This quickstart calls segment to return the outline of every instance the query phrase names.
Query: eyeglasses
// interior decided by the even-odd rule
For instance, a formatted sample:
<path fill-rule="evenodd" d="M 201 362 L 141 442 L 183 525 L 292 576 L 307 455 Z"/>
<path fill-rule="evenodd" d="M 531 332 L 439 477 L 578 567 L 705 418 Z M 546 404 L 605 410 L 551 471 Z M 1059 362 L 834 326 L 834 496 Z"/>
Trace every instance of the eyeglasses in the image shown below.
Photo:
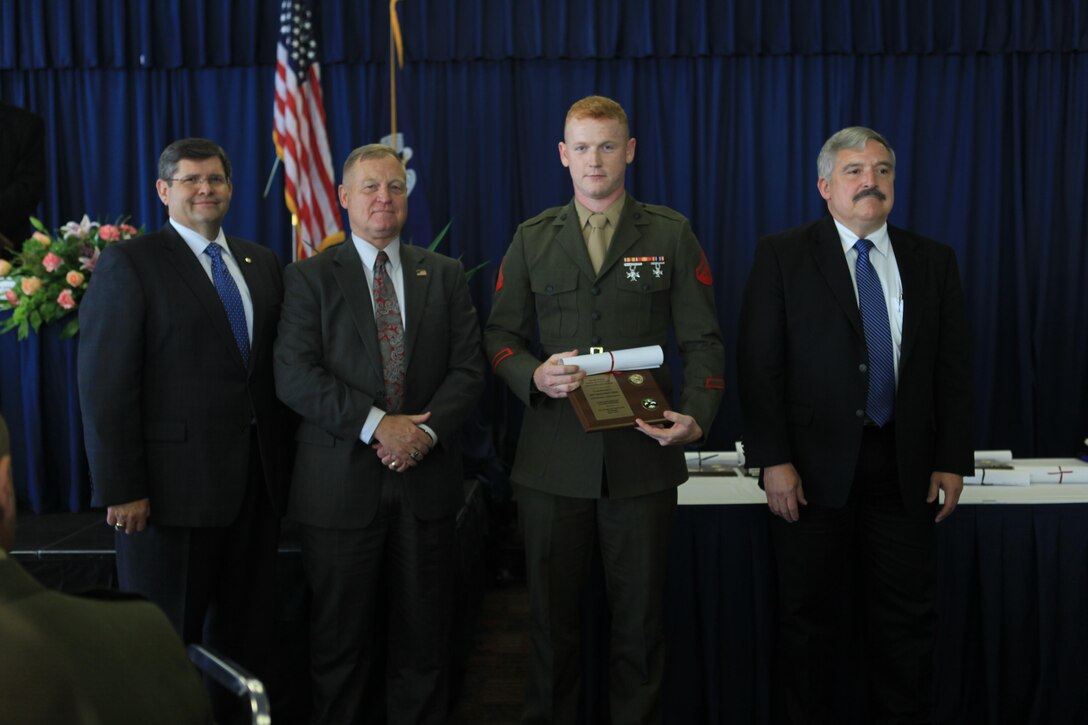
<path fill-rule="evenodd" d="M 167 181 L 178 182 L 184 187 L 188 189 L 196 189 L 202 186 L 206 182 L 210 188 L 222 188 L 228 183 L 228 179 L 224 175 L 213 174 L 215 175 L 201 176 L 193 175 L 177 178 L 166 179 Z"/>

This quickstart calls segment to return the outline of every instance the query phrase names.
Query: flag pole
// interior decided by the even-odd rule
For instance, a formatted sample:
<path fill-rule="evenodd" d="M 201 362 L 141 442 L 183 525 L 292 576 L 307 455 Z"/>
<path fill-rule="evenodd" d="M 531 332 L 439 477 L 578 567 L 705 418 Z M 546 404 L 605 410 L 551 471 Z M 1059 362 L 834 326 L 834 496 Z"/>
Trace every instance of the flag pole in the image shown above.
<path fill-rule="evenodd" d="M 272 167 L 265 187 L 261 198 L 267 198 L 276 173 L 281 162 L 279 156 L 277 155 L 274 160 L 273 168 Z"/>

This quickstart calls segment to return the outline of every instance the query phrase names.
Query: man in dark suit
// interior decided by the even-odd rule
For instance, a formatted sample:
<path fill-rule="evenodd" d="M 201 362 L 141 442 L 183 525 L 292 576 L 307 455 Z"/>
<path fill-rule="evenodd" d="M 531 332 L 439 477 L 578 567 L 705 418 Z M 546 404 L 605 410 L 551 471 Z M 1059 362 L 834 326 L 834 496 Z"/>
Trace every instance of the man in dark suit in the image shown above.
<path fill-rule="evenodd" d="M 558 155 L 571 174 L 575 198 L 565 206 L 549 209 L 520 225 L 504 258 L 484 339 L 494 371 L 527 406 L 512 474 L 525 536 L 531 612 L 531 665 L 523 718 L 524 723 L 578 723 L 581 687 L 580 608 L 595 547 L 601 551 L 611 615 L 609 703 L 613 722 L 648 723 L 662 721 L 660 692 L 664 666 L 663 603 L 666 552 L 677 499 L 676 488 L 688 478 L 682 445 L 704 441 L 722 398 L 724 359 L 708 263 L 685 217 L 666 207 L 640 203 L 624 191 L 625 172 L 636 151 L 623 108 L 613 100 L 594 95 L 575 102 L 568 112 Z M 677 410 L 665 412 L 669 425 L 650 425 L 640 420 L 631 429 L 585 433 L 567 396 L 581 385 L 585 371 L 558 361 L 575 353 L 667 344 L 671 326 L 683 360 L 682 383 Z M 670 395 L 671 375 L 665 367 L 654 372 L 657 382 Z"/>
<path fill-rule="evenodd" d="M 232 195 L 230 160 L 220 146 L 205 139 L 185 139 L 169 144 L 160 157 L 156 190 L 169 212 L 169 221 L 159 232 L 111 245 L 103 251 L 80 310 L 79 389 L 95 505 L 107 507 L 106 522 L 115 528 L 120 588 L 141 593 L 162 607 L 186 643 L 201 641 L 259 675 L 265 675 L 274 618 L 274 564 L 286 487 L 285 474 L 289 412 L 275 397 L 271 354 L 282 301 L 281 267 L 270 249 L 223 233 L 222 226 Z"/>
<path fill-rule="evenodd" d="M 275 352 L 276 385 L 280 398 L 301 416 L 288 516 L 299 523 L 304 565 L 311 588 L 311 653 L 316 723 L 380 722 L 380 703 L 367 699 L 366 682 L 385 671 L 388 723 L 445 723 L 449 702 L 449 632 L 451 623 L 455 520 L 464 497 L 459 434 L 473 412 L 485 383 L 479 326 L 460 262 L 401 242 L 400 235 L 408 211 L 405 167 L 390 147 L 374 144 L 354 149 L 345 162 L 339 198 L 349 217 L 352 240 L 287 268 L 285 301 Z M 379 660 L 385 630 L 388 634 L 388 663 Z M 377 621 L 387 611 L 388 623 Z"/>
<path fill-rule="evenodd" d="M 0 258 L 8 258 L 31 233 L 29 218 L 34 212 L 44 193 L 45 179 L 44 120 L 36 114 L 7 104 L 0 103 Z"/>
<path fill-rule="evenodd" d="M 926 722 L 932 717 L 932 662 L 935 633 L 935 525 L 953 512 L 962 489 L 962 475 L 972 472 L 970 378 L 965 306 L 954 252 L 944 245 L 886 224 L 894 201 L 895 156 L 886 139 L 868 128 L 849 127 L 830 137 L 818 156 L 818 187 L 831 216 L 760 240 L 744 295 L 737 351 L 747 465 L 759 466 L 771 513 L 771 534 L 777 561 L 780 607 L 780 631 L 774 709 L 782 722 L 842 722 L 833 707 L 855 689 L 832 664 L 837 653 L 852 651 L 850 630 L 856 621 L 865 649 L 865 722 Z"/>
<path fill-rule="evenodd" d="M 15 505 L 8 434 L 4 420 L 0 416 L 0 644 L 0 720 L 6 723 L 34 723 L 38 725 L 98 725 L 102 723 L 168 723 L 188 725 L 211 723 L 211 711 L 194 666 L 190 664 L 179 639 L 158 607 L 141 600 L 114 601 L 67 595 L 44 588 L 7 554 L 13 546 L 15 530 Z"/>

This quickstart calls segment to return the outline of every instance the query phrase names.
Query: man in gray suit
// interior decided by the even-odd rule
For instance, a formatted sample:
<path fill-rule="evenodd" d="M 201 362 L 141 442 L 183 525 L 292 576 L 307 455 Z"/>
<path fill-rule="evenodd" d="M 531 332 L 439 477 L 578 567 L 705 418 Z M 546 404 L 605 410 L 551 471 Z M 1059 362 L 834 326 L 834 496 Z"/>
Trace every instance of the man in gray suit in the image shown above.
<path fill-rule="evenodd" d="M 288 516 L 299 522 L 304 564 L 313 595 L 311 610 L 311 653 L 316 723 L 373 722 L 380 710 L 365 698 L 367 681 L 385 668 L 388 723 L 445 723 L 448 705 L 448 642 L 451 619 L 455 518 L 464 499 L 459 433 L 473 412 L 485 383 L 479 326 L 460 262 L 401 242 L 400 236 L 407 214 L 405 167 L 390 147 L 374 144 L 355 149 L 347 158 L 339 198 L 351 221 L 352 240 L 286 268 L 285 301 L 274 355 L 278 396 L 301 416 Z M 387 664 L 377 659 L 386 629 L 389 637 Z M 377 621 L 378 613 L 388 610 L 388 626 Z"/>

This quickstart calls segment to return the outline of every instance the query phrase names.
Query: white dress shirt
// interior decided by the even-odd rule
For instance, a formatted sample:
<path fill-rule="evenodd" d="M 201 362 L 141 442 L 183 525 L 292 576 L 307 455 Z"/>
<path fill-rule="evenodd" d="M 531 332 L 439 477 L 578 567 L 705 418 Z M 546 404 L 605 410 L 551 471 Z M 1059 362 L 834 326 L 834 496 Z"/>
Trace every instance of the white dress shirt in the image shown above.
<path fill-rule="evenodd" d="M 402 328 L 407 335 L 403 271 L 400 259 L 400 242 L 398 237 L 384 248 L 388 258 L 386 269 L 396 293 L 402 320 Z M 369 288 L 370 296 L 373 301 L 374 283 L 374 267 L 377 256 L 380 250 L 362 238 L 352 233 L 351 238 L 362 263 Z M 362 442 L 370 444 L 377 426 L 387 413 L 375 406 L 370 409 L 359 436 Z M 437 445 L 437 434 L 428 426 L 424 424 L 418 426 L 431 436 L 432 445 Z"/>
<path fill-rule="evenodd" d="M 221 256 L 229 273 L 234 280 L 240 294 L 246 321 L 248 337 L 251 344 L 253 340 L 253 306 L 251 296 L 237 260 L 235 260 L 227 243 L 224 233 L 221 228 L 215 240 L 209 240 L 199 233 L 177 222 L 171 218 L 170 222 L 196 257 L 214 286 L 210 255 L 205 253 L 205 249 L 212 243 L 217 244 L 223 249 Z"/>

